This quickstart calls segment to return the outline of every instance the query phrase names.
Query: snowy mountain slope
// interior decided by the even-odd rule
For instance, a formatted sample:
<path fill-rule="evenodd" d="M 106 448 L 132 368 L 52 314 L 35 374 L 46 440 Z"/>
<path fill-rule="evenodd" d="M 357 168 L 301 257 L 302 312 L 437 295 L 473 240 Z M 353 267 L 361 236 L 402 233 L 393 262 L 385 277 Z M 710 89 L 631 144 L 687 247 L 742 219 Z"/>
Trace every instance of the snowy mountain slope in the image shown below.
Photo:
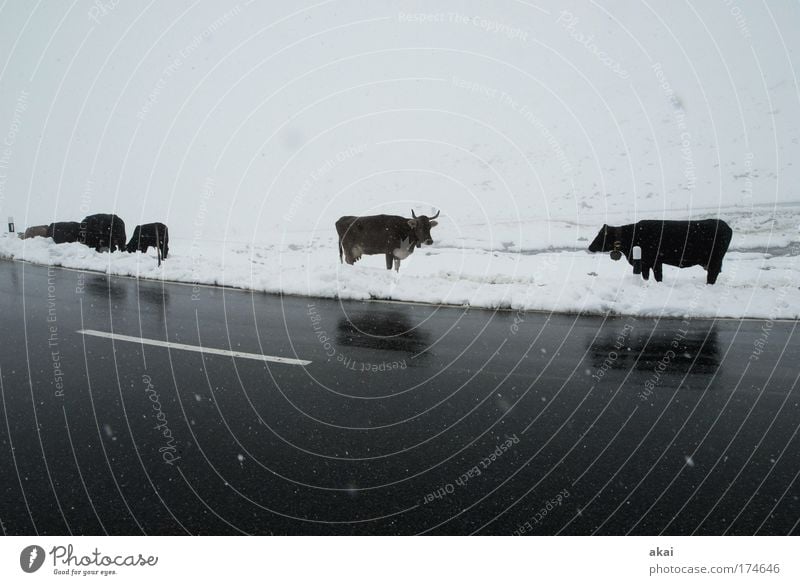
<path fill-rule="evenodd" d="M 461 2 L 341 1 L 291 3 L 175 2 L 145 6 L 123 3 L 28 6 L 20 2 L 3 5 L 0 25 L 0 127 L 0 214 L 14 216 L 18 226 L 78 219 L 90 212 L 117 212 L 129 225 L 158 220 L 169 224 L 175 255 L 157 276 L 187 280 L 191 265 L 201 264 L 203 277 L 262 290 L 365 296 L 563 310 L 633 310 L 606 304 L 614 286 L 635 286 L 618 265 L 579 252 L 603 223 L 625 223 L 644 218 L 722 217 L 735 228 L 731 264 L 742 261 L 741 282 L 756 305 L 737 297 L 725 314 L 768 315 L 797 238 L 800 167 L 800 91 L 796 71 L 800 6 L 786 1 L 760 5 L 604 2 L 593 3 Z M 353 269 L 339 267 L 331 228 L 336 218 L 345 215 L 418 211 L 443 210 L 435 247 L 404 264 L 399 282 L 380 270 L 381 258 L 369 258 Z M 121 273 L 151 272 L 150 260 L 101 256 L 3 240 L 3 255 L 90 266 Z M 541 280 L 539 264 L 557 262 L 545 295 L 531 296 L 530 281 Z M 689 270 L 665 274 L 668 282 L 695 284 L 701 277 Z M 710 292 L 698 312 L 710 315 L 722 307 Z M 599 298 L 585 296 L 608 279 Z"/>

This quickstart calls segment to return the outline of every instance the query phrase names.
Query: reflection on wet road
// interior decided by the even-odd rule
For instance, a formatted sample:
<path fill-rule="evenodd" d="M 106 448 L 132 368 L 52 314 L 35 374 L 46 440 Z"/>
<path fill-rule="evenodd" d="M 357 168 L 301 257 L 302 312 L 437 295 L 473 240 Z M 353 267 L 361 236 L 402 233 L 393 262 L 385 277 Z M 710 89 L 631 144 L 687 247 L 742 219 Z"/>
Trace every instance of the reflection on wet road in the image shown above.
<path fill-rule="evenodd" d="M 523 534 L 775 534 L 798 533 L 800 452 L 796 323 L 581 317 L 283 297 L 140 281 L 0 261 L 0 324 L 5 335 L 0 360 L 0 474 L 0 519 L 7 534 L 79 534 L 310 534 L 514 533 Z M 180 350 L 180 344 L 309 361 L 278 363 Z M 82 328 L 127 336 L 111 339 L 76 334 Z M 143 345 L 128 338 L 162 340 L 168 347 Z"/>

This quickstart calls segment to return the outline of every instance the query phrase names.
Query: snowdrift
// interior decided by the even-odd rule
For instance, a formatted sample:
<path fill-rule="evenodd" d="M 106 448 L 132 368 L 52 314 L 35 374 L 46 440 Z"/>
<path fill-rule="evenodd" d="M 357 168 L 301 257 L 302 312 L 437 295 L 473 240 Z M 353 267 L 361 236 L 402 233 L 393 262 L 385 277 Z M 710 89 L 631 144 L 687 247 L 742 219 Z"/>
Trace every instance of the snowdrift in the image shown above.
<path fill-rule="evenodd" d="M 612 262 L 606 254 L 589 254 L 584 248 L 600 225 L 570 224 L 567 220 L 495 225 L 490 239 L 462 237 L 468 226 L 452 225 L 443 214 L 441 225 L 433 230 L 435 245 L 417 250 L 402 266 L 399 273 L 385 270 L 383 256 L 366 257 L 354 266 L 339 264 L 334 226 L 321 227 L 315 232 L 284 232 L 281 243 L 172 239 L 170 257 L 158 268 L 154 249 L 146 253 L 99 253 L 80 244 L 55 244 L 45 237 L 26 240 L 9 237 L 0 238 L 0 256 L 43 264 L 158 280 L 226 286 L 263 292 L 347 299 L 379 299 L 514 310 L 675 317 L 794 319 L 800 317 L 800 238 L 797 225 L 798 209 L 788 208 L 728 212 L 721 214 L 734 228 L 734 238 L 716 286 L 705 285 L 705 272 L 699 267 L 680 269 L 664 266 L 664 282 L 646 281 L 633 274 L 627 262 Z M 527 234 L 521 241 L 514 234 Z M 617 223 L 629 221 L 621 215 Z"/>

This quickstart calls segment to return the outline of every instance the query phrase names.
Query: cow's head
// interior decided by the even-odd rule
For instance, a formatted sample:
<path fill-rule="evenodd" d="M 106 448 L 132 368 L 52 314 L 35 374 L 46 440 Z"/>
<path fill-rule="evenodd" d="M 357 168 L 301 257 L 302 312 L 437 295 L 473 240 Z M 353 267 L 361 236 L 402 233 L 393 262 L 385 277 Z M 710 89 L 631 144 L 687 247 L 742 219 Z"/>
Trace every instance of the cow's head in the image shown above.
<path fill-rule="evenodd" d="M 610 255 L 613 260 L 619 260 L 621 257 L 621 245 L 619 229 L 615 227 L 604 224 L 595 238 L 588 247 L 589 252 L 610 252 Z"/>
<path fill-rule="evenodd" d="M 408 224 L 414 231 L 416 246 L 419 248 L 423 244 L 432 245 L 433 243 L 430 232 L 431 228 L 435 227 L 439 223 L 435 220 L 439 215 L 440 211 L 430 218 L 424 215 L 416 216 L 412 208 L 412 219 L 408 219 Z"/>

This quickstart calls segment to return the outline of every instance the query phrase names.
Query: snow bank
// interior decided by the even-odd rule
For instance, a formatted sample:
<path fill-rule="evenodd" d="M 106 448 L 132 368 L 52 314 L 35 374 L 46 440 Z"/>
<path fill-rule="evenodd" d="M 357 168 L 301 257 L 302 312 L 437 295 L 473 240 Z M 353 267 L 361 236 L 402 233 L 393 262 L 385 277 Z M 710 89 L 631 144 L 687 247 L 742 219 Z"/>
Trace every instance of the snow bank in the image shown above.
<path fill-rule="evenodd" d="M 536 222 L 493 227 L 494 238 L 469 240 L 445 222 L 434 231 L 435 246 L 421 248 L 402 264 L 400 274 L 385 270 L 383 256 L 366 257 L 354 266 L 340 265 L 334 231 L 322 228 L 317 232 L 284 232 L 281 242 L 210 242 L 174 239 L 170 243 L 170 257 L 158 268 L 153 249 L 148 254 L 100 253 L 79 244 L 55 244 L 49 239 L 22 240 L 12 237 L 0 237 L 0 256 L 44 264 L 159 280 L 218 285 L 274 293 L 349 299 L 382 299 L 503 309 L 598 314 L 630 314 L 642 316 L 788 318 L 800 318 L 800 239 L 797 228 L 797 210 L 790 209 L 759 215 L 729 212 L 727 216 L 736 233 L 716 286 L 705 285 L 705 272 L 699 267 L 684 269 L 664 266 L 664 283 L 644 282 L 625 261 L 612 262 L 606 254 L 589 254 L 583 249 L 600 225 L 574 225 L 566 221 Z"/>

